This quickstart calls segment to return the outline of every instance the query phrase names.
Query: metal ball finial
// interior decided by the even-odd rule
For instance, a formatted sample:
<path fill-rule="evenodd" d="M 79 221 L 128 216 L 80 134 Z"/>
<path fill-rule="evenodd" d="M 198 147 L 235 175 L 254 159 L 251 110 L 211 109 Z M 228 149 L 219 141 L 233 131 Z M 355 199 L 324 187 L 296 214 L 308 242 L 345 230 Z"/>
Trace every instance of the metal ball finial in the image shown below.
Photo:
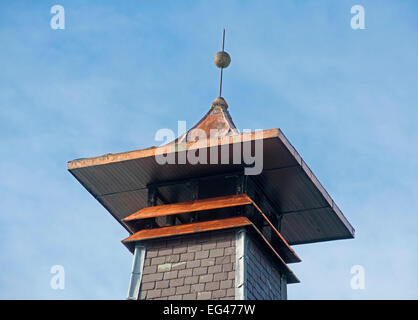
<path fill-rule="evenodd" d="M 222 94 L 222 85 L 223 69 L 228 67 L 231 61 L 231 59 L 228 53 L 224 51 L 225 37 L 225 29 L 223 29 L 222 47 L 222 51 L 217 52 L 214 58 L 214 62 L 217 67 L 221 69 L 220 76 L 219 96 L 220 98 Z"/>
<path fill-rule="evenodd" d="M 227 68 L 229 65 L 231 61 L 230 55 L 227 52 L 223 51 L 219 51 L 221 52 L 217 52 L 214 58 L 214 62 L 217 67 L 220 68 Z"/>

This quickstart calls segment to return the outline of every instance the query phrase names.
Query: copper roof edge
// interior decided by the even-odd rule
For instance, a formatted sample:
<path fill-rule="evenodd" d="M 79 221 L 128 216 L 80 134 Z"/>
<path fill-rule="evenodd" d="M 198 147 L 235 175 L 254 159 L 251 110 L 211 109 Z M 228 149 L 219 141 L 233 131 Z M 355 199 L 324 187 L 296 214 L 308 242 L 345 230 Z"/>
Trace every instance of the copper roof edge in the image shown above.
<path fill-rule="evenodd" d="M 110 153 L 99 156 L 96 156 L 88 158 L 81 158 L 73 160 L 67 162 L 67 170 L 72 170 L 74 169 L 126 161 L 140 158 L 144 158 L 166 153 L 169 152 L 177 152 L 180 150 L 174 146 L 183 146 L 180 151 L 187 150 L 192 150 L 212 146 L 230 144 L 260 139 L 258 135 L 262 135 L 261 139 L 265 139 L 279 137 L 281 132 L 279 128 L 273 128 L 264 130 L 238 133 L 238 134 L 199 140 L 199 141 L 182 142 L 174 144 L 169 144 L 141 149 L 117 153 Z"/>

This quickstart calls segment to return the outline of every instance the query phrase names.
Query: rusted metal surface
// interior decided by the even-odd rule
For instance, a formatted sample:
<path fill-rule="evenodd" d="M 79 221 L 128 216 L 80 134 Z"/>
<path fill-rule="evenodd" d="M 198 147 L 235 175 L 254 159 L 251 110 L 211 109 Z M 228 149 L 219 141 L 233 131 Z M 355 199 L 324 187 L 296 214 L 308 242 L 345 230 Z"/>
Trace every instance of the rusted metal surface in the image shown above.
<path fill-rule="evenodd" d="M 276 204 L 283 216 L 282 221 L 281 233 L 290 245 L 349 238 L 354 237 L 354 229 L 349 223 L 315 176 L 279 129 L 271 129 L 262 131 L 263 141 L 263 171 L 257 178 L 261 187 L 272 202 Z M 147 195 L 146 186 L 154 183 L 243 171 L 245 164 L 232 164 L 232 152 L 230 154 L 230 164 L 169 164 L 161 166 L 156 161 L 154 155 L 169 152 L 180 153 L 186 151 L 176 151 L 175 144 L 85 159 L 74 160 L 68 163 L 68 169 L 99 202 L 103 204 L 112 215 L 124 226 L 122 219 L 147 206 Z M 234 145 L 256 140 L 255 133 L 241 133 L 233 136 L 225 136 L 202 141 L 183 143 L 184 150 L 195 150 L 210 145 L 215 146 L 220 150 L 221 146 L 228 145 L 232 149 Z M 178 202 L 177 195 L 168 191 L 162 195 L 170 202 Z"/>

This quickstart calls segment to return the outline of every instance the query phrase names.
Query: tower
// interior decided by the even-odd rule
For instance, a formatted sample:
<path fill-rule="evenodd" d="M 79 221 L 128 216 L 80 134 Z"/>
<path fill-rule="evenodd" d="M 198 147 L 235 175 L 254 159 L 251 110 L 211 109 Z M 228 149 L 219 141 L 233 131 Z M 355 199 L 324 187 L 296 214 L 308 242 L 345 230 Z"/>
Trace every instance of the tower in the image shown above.
<path fill-rule="evenodd" d="M 233 123 L 227 102 L 221 97 L 223 69 L 229 65 L 230 57 L 224 50 L 224 32 L 222 50 L 215 55 L 215 64 L 221 69 L 220 94 L 212 103 L 208 112 L 195 126 L 174 140 L 162 146 L 90 158 L 77 159 L 68 163 L 68 170 L 113 216 L 130 234 L 122 242 L 134 255 L 127 299 L 287 299 L 287 285 L 300 282 L 288 265 L 302 261 L 290 245 L 354 238 L 354 230 L 332 199 L 281 131 L 277 129 L 241 133 Z"/>

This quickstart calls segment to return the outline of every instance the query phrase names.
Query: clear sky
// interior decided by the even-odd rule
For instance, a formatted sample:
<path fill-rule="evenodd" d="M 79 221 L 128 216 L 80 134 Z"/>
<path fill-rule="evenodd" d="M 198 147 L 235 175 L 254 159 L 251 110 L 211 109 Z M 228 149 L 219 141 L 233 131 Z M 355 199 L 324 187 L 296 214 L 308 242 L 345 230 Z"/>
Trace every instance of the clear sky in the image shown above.
<path fill-rule="evenodd" d="M 240 129 L 281 128 L 356 229 L 356 239 L 298 246 L 294 249 L 304 261 L 291 266 L 302 282 L 289 286 L 289 299 L 418 299 L 418 147 L 418 89 L 418 1 L 354 1 L 102 1 L 58 0 L 54 1 L 0 1 L 0 298 L 51 299 L 125 299 L 127 291 L 132 256 L 120 242 L 128 234 L 112 217 L 66 170 L 66 162 L 78 158 L 134 150 L 158 144 L 153 137 L 159 128 L 177 129 L 177 120 L 186 120 L 190 127 L 203 116 L 218 93 L 219 70 L 213 65 L 213 56 L 220 49 L 222 27 L 227 28 L 226 47 L 233 61 L 224 74 L 223 93 L 234 121 Z M 50 28 L 51 8 L 55 3 L 65 7 L 65 31 Z M 350 8 L 357 4 L 364 5 L 366 30 L 352 30 Z M 50 286 L 52 265 L 62 265 L 65 269 L 65 290 L 53 290 Z M 362 265 L 365 271 L 365 290 L 353 290 L 350 286 L 352 265 Z"/>

